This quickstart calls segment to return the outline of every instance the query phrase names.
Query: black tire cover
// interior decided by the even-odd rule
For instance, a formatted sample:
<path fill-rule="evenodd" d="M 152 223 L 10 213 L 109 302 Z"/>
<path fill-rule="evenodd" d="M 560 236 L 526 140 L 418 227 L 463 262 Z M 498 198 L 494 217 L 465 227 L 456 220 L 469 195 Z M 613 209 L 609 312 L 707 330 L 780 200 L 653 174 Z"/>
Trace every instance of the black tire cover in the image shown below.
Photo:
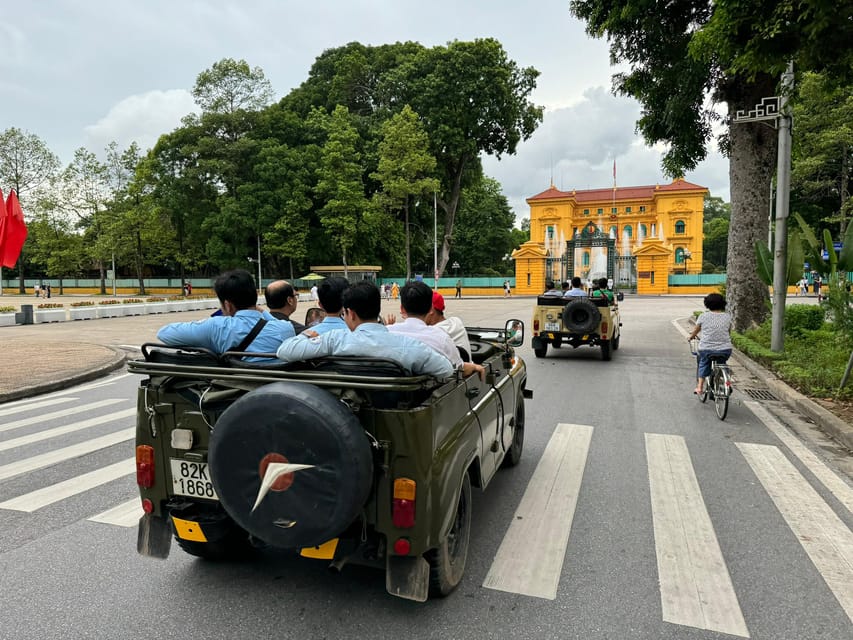
<path fill-rule="evenodd" d="M 573 332 L 586 334 L 594 332 L 598 328 L 601 318 L 601 314 L 599 310 L 591 300 L 587 298 L 578 297 L 569 300 L 562 313 L 563 323 L 568 330 Z"/>
<path fill-rule="evenodd" d="M 318 545 L 340 534 L 357 516 L 367 499 L 372 483 L 372 456 L 368 439 L 361 425 L 349 409 L 329 392 L 312 385 L 288 382 L 276 382 L 249 392 L 224 411 L 211 433 L 209 455 L 211 479 L 223 507 L 239 526 L 257 538 L 275 547 L 292 548 Z M 316 466 L 283 476 L 276 488 L 269 490 L 253 512 L 262 481 L 261 465 L 264 460 Z"/>

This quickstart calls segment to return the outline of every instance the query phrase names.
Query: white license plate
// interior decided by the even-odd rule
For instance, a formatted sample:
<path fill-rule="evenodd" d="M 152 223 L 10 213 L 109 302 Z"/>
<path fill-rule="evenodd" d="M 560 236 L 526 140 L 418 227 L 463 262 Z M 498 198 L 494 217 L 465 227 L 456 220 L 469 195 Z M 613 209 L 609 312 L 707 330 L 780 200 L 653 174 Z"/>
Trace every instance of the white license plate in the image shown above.
<path fill-rule="evenodd" d="M 211 481 L 208 464 L 172 458 L 170 459 L 173 488 L 173 494 L 206 499 L 219 500 Z"/>
<path fill-rule="evenodd" d="M 559 332 L 560 330 L 560 323 L 556 322 L 546 322 L 545 325 L 545 329 L 546 331 L 550 331 Z"/>

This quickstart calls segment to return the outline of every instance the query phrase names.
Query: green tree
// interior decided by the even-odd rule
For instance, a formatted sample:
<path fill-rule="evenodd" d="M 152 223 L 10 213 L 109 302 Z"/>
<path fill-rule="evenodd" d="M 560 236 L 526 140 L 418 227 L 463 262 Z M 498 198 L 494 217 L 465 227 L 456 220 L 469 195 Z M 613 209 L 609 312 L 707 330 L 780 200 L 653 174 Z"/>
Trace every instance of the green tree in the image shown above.
<path fill-rule="evenodd" d="M 345 277 L 348 276 L 348 254 L 355 243 L 360 222 L 368 206 L 362 177 L 361 154 L 358 150 L 359 134 L 349 120 L 349 113 L 346 107 L 339 105 L 328 118 L 321 112 L 315 112 L 315 118 L 323 122 L 328 138 L 322 149 L 315 194 L 325 202 L 319 210 L 321 224 L 341 253 Z"/>
<path fill-rule="evenodd" d="M 853 208 L 850 189 L 851 171 L 853 167 L 853 84 L 838 85 L 831 82 L 825 74 L 805 73 L 799 83 L 793 114 L 796 128 L 793 143 L 791 187 L 791 207 L 806 214 L 810 209 L 816 213 L 809 220 L 816 225 L 821 221 L 839 224 L 839 235 L 844 236 Z"/>
<path fill-rule="evenodd" d="M 275 94 L 261 67 L 251 68 L 245 60 L 236 60 L 229 58 L 223 58 L 198 75 L 192 93 L 195 100 L 204 113 L 232 115 L 239 110 L 254 111 L 261 109 L 269 104 Z"/>
<path fill-rule="evenodd" d="M 663 161 L 664 170 L 673 177 L 695 167 L 705 156 L 714 123 L 719 120 L 713 102 L 725 103 L 730 114 L 751 109 L 764 98 L 778 93 L 776 80 L 791 60 L 797 69 L 826 70 L 834 77 L 850 76 L 853 65 L 853 49 L 847 45 L 853 36 L 850 4 L 838 5 L 810 0 L 802 2 L 767 0 L 684 0 L 679 3 L 631 0 L 571 0 L 573 14 L 587 21 L 587 30 L 592 36 L 609 38 L 612 63 L 627 63 L 628 70 L 614 76 L 615 91 L 635 97 L 643 104 L 643 114 L 636 125 L 648 142 L 668 145 Z M 732 303 L 736 329 L 741 330 L 766 317 L 766 297 L 755 293 L 765 290 L 757 274 L 754 244 L 767 237 L 766 194 L 775 163 L 776 133 L 760 123 L 731 124 L 721 142 L 729 156 L 732 191 L 732 212 L 727 263 L 727 294 Z"/>
<path fill-rule="evenodd" d="M 731 205 L 719 197 L 714 197 L 707 195 L 704 200 L 703 225 L 703 272 L 713 272 L 720 267 L 724 268 L 726 263 L 731 212 Z"/>
<path fill-rule="evenodd" d="M 514 214 L 501 190 L 500 184 L 492 178 L 484 178 L 480 183 L 464 188 L 460 202 L 459 220 L 456 226 L 452 259 L 465 266 L 465 271 L 472 274 L 507 275 L 511 274 L 511 263 L 508 258 L 515 246 L 513 232 Z"/>
<path fill-rule="evenodd" d="M 59 205 L 54 198 L 47 194 L 38 198 L 29 227 L 29 237 L 32 241 L 30 256 L 32 264 L 40 269 L 47 277 L 57 278 L 59 282 L 59 296 L 64 293 L 63 277 L 80 275 L 85 259 L 85 253 L 82 234 L 75 229 L 74 220 L 60 210 Z"/>
<path fill-rule="evenodd" d="M 429 141 L 416 113 L 407 105 L 401 111 L 384 122 L 381 128 L 382 138 L 378 148 L 379 154 L 378 170 L 370 175 L 381 183 L 381 190 L 374 195 L 378 204 L 394 212 L 402 211 L 404 224 L 406 279 L 411 279 L 412 271 L 409 218 L 413 199 L 437 192 L 440 183 L 433 177 L 436 167 L 435 159 L 429 152 L 428 145 Z"/>
<path fill-rule="evenodd" d="M 38 189 L 48 183 L 56 174 L 60 165 L 58 158 L 37 135 L 25 132 L 13 126 L 0 134 L 0 186 L 15 190 L 25 212 L 28 210 L 28 205 L 35 203 Z M 24 277 L 24 251 L 22 250 L 18 262 L 19 294 L 25 294 Z"/>

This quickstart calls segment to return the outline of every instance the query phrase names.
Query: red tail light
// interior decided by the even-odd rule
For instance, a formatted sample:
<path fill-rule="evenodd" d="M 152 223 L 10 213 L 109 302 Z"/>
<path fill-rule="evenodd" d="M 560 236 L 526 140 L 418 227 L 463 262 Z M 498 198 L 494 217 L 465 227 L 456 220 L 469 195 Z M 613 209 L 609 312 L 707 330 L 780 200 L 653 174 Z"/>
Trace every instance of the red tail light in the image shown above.
<path fill-rule="evenodd" d="M 394 486 L 392 506 L 392 522 L 395 527 L 400 528 L 412 528 L 415 524 L 415 507 L 416 485 L 415 481 L 407 478 L 397 478 L 394 482 Z"/>
<path fill-rule="evenodd" d="M 154 485 L 155 475 L 154 448 L 148 445 L 139 445 L 136 449 L 136 465 L 137 483 L 140 487 L 149 488 Z"/>
<path fill-rule="evenodd" d="M 601 334 L 605 336 L 606 336 L 608 328 L 608 326 L 607 322 L 602 322 L 601 325 Z"/>
<path fill-rule="evenodd" d="M 405 538 L 399 538 L 394 542 L 393 547 L 394 552 L 396 555 L 403 556 L 408 555 L 411 549 L 411 544 L 409 540 Z"/>
<path fill-rule="evenodd" d="M 539 329 L 539 321 L 538 319 L 534 319 L 533 324 L 533 331 L 534 335 L 538 335 Z"/>

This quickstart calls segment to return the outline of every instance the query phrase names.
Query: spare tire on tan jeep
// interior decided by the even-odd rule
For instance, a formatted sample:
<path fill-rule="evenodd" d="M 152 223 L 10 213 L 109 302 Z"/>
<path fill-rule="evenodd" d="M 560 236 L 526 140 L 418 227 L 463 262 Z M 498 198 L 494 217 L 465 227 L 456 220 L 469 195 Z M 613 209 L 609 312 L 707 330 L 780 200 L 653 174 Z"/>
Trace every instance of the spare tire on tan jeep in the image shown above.
<path fill-rule="evenodd" d="M 562 318 L 564 326 L 568 331 L 576 333 L 585 334 L 593 333 L 597 330 L 601 320 L 601 312 L 589 298 L 577 297 L 570 298 L 562 312 Z"/>
<path fill-rule="evenodd" d="M 212 481 L 224 509 L 238 525 L 263 542 L 280 548 L 296 548 L 319 545 L 339 535 L 359 514 L 368 496 L 373 480 L 373 460 L 369 441 L 362 427 L 349 408 L 330 392 L 313 385 L 294 382 L 275 382 L 250 391 L 225 410 L 215 425 L 210 437 L 209 461 Z M 284 473 L 273 480 L 275 471 L 285 471 L 286 467 L 269 466 L 275 463 L 307 466 Z M 271 485 L 266 491 L 261 483 L 268 474 Z"/>

